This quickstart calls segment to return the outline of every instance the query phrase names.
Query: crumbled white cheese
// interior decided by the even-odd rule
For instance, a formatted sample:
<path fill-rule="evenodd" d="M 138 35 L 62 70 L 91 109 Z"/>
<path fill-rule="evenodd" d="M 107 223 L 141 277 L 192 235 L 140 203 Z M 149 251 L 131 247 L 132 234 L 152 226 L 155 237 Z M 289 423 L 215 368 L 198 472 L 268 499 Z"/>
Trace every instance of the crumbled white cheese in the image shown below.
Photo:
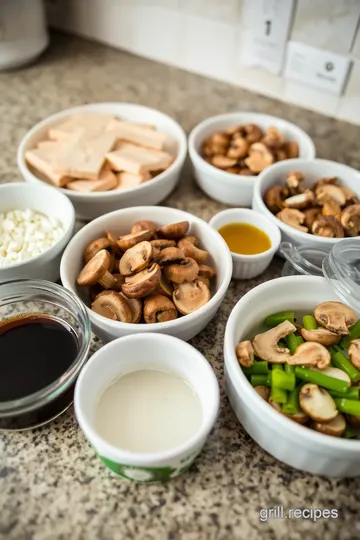
<path fill-rule="evenodd" d="M 64 235 L 64 229 L 61 223 L 52 217 L 48 217 L 38 212 L 28 209 L 22 210 L 17 209 L 0 214 L 0 268 L 27 260 L 39 255 L 54 245 Z"/>

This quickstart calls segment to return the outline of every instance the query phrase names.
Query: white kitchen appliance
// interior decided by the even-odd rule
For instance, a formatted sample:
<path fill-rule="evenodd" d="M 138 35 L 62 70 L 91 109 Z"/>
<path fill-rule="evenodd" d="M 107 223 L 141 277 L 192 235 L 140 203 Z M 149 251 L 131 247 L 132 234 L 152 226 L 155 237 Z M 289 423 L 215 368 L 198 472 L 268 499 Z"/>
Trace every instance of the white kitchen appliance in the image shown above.
<path fill-rule="evenodd" d="M 47 29 L 44 4 L 42 0 L 0 0 L 0 70 L 17 67 L 31 61 L 44 51 L 48 44 L 49 39 Z"/>

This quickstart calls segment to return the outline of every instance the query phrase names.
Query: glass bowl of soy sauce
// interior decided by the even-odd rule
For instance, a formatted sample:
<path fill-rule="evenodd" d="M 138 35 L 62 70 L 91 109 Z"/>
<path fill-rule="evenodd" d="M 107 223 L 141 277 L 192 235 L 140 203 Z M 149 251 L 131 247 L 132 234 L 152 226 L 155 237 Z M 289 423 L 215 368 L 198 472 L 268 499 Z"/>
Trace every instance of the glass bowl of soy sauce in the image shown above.
<path fill-rule="evenodd" d="M 0 430 L 21 430 L 37 427 L 46 423 L 60 415 L 72 404 L 74 388 L 77 377 L 88 357 L 91 335 L 91 325 L 85 306 L 77 297 L 61 286 L 47 281 L 46 280 L 11 280 L 0 284 Z"/>

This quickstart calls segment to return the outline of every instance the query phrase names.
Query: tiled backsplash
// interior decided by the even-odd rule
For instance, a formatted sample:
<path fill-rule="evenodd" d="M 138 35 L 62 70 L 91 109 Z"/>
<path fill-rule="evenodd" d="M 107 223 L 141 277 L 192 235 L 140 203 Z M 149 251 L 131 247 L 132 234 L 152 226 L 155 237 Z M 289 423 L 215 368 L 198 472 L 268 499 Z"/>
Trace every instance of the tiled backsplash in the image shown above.
<path fill-rule="evenodd" d="M 194 72 L 226 81 L 253 91 L 360 125 L 360 0 L 296 0 L 294 14 L 289 39 L 346 56 L 353 61 L 350 74 L 341 96 L 337 96 L 300 82 L 287 79 L 280 75 L 275 75 L 261 68 L 241 66 L 242 33 L 244 28 L 242 17 L 245 0 L 48 0 L 50 21 L 53 26 L 86 36 L 117 47 Z M 261 6 L 264 2 L 289 1 L 285 0 L 251 0 Z"/>

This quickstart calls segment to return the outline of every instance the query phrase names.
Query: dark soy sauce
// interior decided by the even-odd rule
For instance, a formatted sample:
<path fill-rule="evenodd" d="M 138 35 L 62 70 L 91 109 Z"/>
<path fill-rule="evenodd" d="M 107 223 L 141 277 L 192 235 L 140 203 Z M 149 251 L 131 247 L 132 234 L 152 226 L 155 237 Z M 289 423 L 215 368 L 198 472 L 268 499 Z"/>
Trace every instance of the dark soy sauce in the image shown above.
<path fill-rule="evenodd" d="M 0 323 L 0 403 L 23 398 L 43 389 L 61 377 L 75 361 L 78 353 L 78 345 L 76 337 L 72 329 L 64 322 L 43 314 L 30 314 L 5 320 Z M 0 428 L 17 429 L 34 425 L 44 422 L 60 413 L 72 400 L 73 387 L 70 392 L 66 391 L 67 397 L 62 394 L 39 409 L 16 418 L 0 419 Z"/>

